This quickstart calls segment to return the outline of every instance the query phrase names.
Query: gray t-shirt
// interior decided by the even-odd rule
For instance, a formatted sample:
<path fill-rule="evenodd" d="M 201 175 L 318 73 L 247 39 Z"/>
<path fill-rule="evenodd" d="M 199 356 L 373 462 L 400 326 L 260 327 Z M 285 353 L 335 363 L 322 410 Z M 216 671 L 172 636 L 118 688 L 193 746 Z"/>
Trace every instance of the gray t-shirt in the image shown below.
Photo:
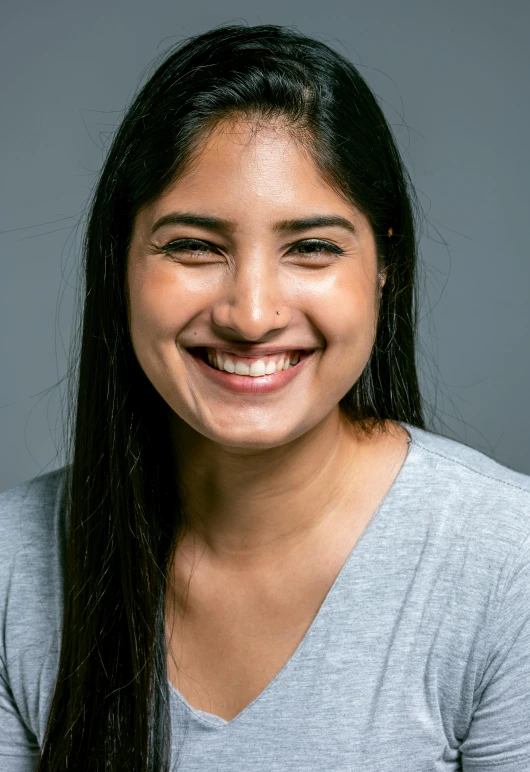
<path fill-rule="evenodd" d="M 174 687 L 170 687 L 173 735 L 173 761 L 183 739 L 178 765 L 179 772 L 432 772 L 467 771 L 530 772 L 530 477 L 514 471 L 463 444 L 402 423 L 412 436 L 407 457 L 394 483 L 348 557 L 301 643 L 282 669 L 257 698 L 230 722 L 191 707 Z M 0 494 L 0 772 L 28 772 L 34 770 L 46 723 L 56 671 L 62 596 L 61 554 L 64 536 L 63 471 L 58 470 Z"/>

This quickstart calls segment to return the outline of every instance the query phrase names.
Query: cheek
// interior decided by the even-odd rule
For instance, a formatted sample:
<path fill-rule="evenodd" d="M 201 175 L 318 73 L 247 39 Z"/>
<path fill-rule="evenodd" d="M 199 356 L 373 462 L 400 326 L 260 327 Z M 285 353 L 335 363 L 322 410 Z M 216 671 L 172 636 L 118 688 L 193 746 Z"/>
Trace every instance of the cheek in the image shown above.
<path fill-rule="evenodd" d="M 159 267 L 151 270 L 130 270 L 129 277 L 130 309 L 131 335 L 135 341 L 164 339 L 169 337 L 173 338 L 193 312 L 193 294 L 187 293 L 173 271 L 168 270 L 164 267 Z"/>
<path fill-rule="evenodd" d="M 186 305 L 185 296 L 174 275 L 159 267 L 148 270 L 135 266 L 128 271 L 129 311 L 129 323 L 132 346 L 139 364 L 150 381 L 167 402 L 171 405 L 174 398 L 174 390 L 172 384 L 184 381 L 179 359 L 175 354 L 175 338 L 180 330 L 190 318 L 190 310 Z"/>
<path fill-rule="evenodd" d="M 358 351 L 360 355 L 366 349 L 370 349 L 375 336 L 377 320 L 377 309 L 375 293 L 371 282 L 366 279 L 362 280 L 357 277 L 353 280 L 349 276 L 344 281 L 336 282 L 325 291 L 325 287 L 314 299 L 314 323 L 324 335 L 330 348 L 338 354 L 346 348 L 350 351 Z"/>

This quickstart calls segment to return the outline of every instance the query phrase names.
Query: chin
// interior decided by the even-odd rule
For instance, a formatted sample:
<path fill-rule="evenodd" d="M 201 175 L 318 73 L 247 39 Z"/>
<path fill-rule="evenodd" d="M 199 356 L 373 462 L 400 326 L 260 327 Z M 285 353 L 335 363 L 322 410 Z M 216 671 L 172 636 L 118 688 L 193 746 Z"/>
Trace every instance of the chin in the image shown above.
<path fill-rule="evenodd" d="M 298 422 L 290 410 L 270 415 L 260 414 L 248 407 L 242 407 L 241 411 L 226 411 L 225 417 L 207 409 L 191 410 L 181 404 L 178 413 L 173 406 L 174 418 L 179 428 L 182 441 L 186 441 L 186 435 L 190 430 L 219 445 L 227 448 L 254 451 L 267 450 L 287 444 L 311 430 L 318 421 L 313 416 L 309 421 L 307 416 L 300 416 Z"/>
<path fill-rule="evenodd" d="M 297 427 L 292 420 L 283 420 L 274 425 L 269 422 L 266 426 L 254 423 L 250 420 L 244 422 L 241 418 L 238 426 L 235 421 L 227 425 L 217 425 L 211 422 L 203 423 L 193 421 L 189 422 L 192 428 L 200 434 L 215 443 L 226 448 L 254 451 L 266 450 L 284 445 L 305 433 L 311 427 L 301 422 Z"/>
<path fill-rule="evenodd" d="M 232 431 L 203 431 L 202 433 L 215 443 L 228 448 L 255 451 L 271 449 L 286 444 L 297 436 L 290 432 L 286 432 L 283 428 L 264 430 L 250 428 L 246 430 L 242 429 L 236 432 Z"/>

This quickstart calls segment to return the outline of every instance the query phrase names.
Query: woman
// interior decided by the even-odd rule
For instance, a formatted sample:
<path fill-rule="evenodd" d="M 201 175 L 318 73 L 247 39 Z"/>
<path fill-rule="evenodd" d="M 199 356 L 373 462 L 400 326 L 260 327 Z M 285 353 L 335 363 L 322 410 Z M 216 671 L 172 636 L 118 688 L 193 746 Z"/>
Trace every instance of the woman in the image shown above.
<path fill-rule="evenodd" d="M 227 26 L 187 40 L 165 59 L 133 102 L 116 134 L 93 198 L 85 245 L 86 289 L 70 465 L 2 494 L 2 648 L 0 770 L 136 770 L 378 770 L 528 770 L 530 763 L 530 479 L 463 445 L 426 430 L 415 367 L 416 267 L 413 192 L 387 123 L 373 95 L 352 64 L 325 45 L 286 28 Z"/>

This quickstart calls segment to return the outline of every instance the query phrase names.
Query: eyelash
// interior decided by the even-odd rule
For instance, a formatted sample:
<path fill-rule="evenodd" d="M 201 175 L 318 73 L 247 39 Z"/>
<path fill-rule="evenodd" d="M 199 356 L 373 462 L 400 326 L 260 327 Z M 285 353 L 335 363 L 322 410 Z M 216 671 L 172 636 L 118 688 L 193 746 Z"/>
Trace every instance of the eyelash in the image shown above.
<path fill-rule="evenodd" d="M 202 240 L 196 239 L 182 239 L 172 241 L 162 247 L 161 250 L 167 253 L 174 253 L 184 251 L 196 251 L 201 252 L 210 251 L 217 248 Z M 311 246 L 324 247 L 324 251 L 314 253 L 320 256 L 326 252 L 336 255 L 343 255 L 343 250 L 335 245 L 321 240 L 311 239 L 313 240 L 306 240 L 295 245 L 296 247 L 305 246 Z M 189 244 L 197 244 L 206 245 L 208 249 L 196 249 L 190 248 Z M 312 252 L 300 253 L 307 256 Z"/>

